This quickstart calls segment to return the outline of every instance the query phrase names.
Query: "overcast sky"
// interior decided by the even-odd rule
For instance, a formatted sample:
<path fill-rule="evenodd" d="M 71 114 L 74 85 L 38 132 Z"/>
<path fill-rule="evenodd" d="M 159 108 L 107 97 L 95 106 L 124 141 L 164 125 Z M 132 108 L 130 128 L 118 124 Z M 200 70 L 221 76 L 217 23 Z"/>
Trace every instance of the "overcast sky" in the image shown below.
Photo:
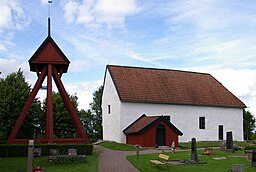
<path fill-rule="evenodd" d="M 68 72 L 61 77 L 69 94 L 77 94 L 80 108 L 87 109 L 92 99 L 92 94 L 103 82 L 105 68 L 107 64 L 173 69 L 210 73 L 227 88 L 247 105 L 252 113 L 256 115 L 256 1 L 252 0 L 145 0 L 133 0 L 53 0 L 50 9 L 52 37 L 71 62 Z M 48 0 L 0 0 L 0 64 L 1 78 L 12 72 L 16 72 L 21 67 L 29 83 L 33 86 L 37 78 L 35 73 L 29 72 L 29 66 L 28 61 L 33 54 L 47 36 L 47 18 L 49 14 Z M 37 96 L 42 97 L 47 93 L 41 90 Z"/>

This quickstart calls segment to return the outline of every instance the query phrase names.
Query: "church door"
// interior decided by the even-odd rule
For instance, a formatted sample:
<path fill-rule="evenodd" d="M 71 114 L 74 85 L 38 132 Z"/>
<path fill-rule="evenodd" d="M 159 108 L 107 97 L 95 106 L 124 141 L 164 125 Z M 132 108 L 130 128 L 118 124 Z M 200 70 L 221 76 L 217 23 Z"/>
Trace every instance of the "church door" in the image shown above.
<path fill-rule="evenodd" d="M 165 126 L 163 125 L 159 125 L 156 129 L 156 144 L 159 146 L 165 146 L 166 144 L 166 133 Z"/>

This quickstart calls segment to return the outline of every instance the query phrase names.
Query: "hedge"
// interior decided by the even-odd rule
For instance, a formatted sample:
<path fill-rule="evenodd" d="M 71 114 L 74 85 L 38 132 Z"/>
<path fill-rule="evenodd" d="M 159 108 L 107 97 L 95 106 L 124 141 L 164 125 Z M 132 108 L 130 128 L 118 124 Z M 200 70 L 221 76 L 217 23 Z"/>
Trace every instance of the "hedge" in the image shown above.
<path fill-rule="evenodd" d="M 48 156 L 49 152 L 49 149 L 59 149 L 59 153 L 65 155 L 69 151 L 67 150 L 72 148 L 77 149 L 77 154 L 79 154 L 83 155 L 86 153 L 87 155 L 91 155 L 93 152 L 93 145 L 91 144 L 82 145 L 80 144 L 64 144 L 66 145 L 60 144 L 37 144 L 33 147 L 36 148 L 41 148 L 41 154 L 44 155 Z M 0 157 L 12 157 L 23 156 L 27 156 L 28 149 L 28 145 L 20 144 L 11 145 L 9 144 L 3 144 L 1 145 L 0 146 Z"/>
<path fill-rule="evenodd" d="M 246 152 L 246 150 L 251 150 L 256 149 L 256 145 L 252 145 L 250 146 L 245 146 L 244 148 L 244 152 Z"/>

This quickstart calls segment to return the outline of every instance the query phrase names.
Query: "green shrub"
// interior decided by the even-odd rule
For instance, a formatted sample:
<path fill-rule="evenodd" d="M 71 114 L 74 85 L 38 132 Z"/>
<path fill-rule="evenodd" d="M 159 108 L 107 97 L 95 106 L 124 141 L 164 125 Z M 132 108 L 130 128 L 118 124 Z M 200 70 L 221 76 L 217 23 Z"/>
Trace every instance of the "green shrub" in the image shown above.
<path fill-rule="evenodd" d="M 59 144 L 37 144 L 33 147 L 37 148 L 41 148 L 42 149 L 41 152 L 42 155 L 48 155 L 49 153 L 49 149 L 59 149 L 59 153 L 62 154 L 67 154 L 68 150 L 72 148 L 77 149 L 77 154 L 82 154 L 82 155 L 86 153 L 87 155 L 91 155 L 93 152 L 93 145 L 89 144 L 85 145 L 77 144 L 65 144 L 67 145 Z M 27 151 L 28 151 L 27 147 L 29 146 L 22 144 L 10 145 L 6 144 L 2 144 L 1 146 L 0 144 L 0 157 L 10 157 L 27 156 Z"/>
<path fill-rule="evenodd" d="M 249 146 L 245 146 L 244 148 L 244 152 L 247 150 L 251 150 L 256 149 L 256 145 L 253 145 Z"/>
<path fill-rule="evenodd" d="M 83 155 L 77 156 L 64 155 L 64 156 L 62 155 L 60 156 L 55 156 L 55 157 L 50 159 L 50 162 L 52 162 L 56 164 L 66 164 L 73 163 L 86 162 L 86 156 Z"/>

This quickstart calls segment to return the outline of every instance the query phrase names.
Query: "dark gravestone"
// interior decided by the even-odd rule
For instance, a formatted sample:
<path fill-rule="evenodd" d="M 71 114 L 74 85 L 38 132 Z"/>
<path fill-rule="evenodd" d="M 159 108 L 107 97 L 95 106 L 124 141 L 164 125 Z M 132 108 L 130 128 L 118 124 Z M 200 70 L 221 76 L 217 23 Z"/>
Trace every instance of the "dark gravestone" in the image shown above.
<path fill-rule="evenodd" d="M 41 148 L 34 148 L 33 152 L 33 156 L 36 157 L 41 157 L 42 156 L 41 152 Z"/>
<path fill-rule="evenodd" d="M 49 152 L 49 156 L 58 156 L 59 154 L 59 149 L 50 149 Z"/>
<path fill-rule="evenodd" d="M 191 161 L 199 162 L 198 161 L 197 149 L 196 144 L 196 139 L 194 138 L 192 138 L 191 143 Z"/>
<path fill-rule="evenodd" d="M 229 151 L 233 151 L 233 141 L 232 132 L 227 132 L 226 135 L 227 140 L 226 143 L 226 149 Z"/>
<path fill-rule="evenodd" d="M 252 167 L 255 167 L 256 169 L 256 149 L 253 149 L 252 152 Z"/>

